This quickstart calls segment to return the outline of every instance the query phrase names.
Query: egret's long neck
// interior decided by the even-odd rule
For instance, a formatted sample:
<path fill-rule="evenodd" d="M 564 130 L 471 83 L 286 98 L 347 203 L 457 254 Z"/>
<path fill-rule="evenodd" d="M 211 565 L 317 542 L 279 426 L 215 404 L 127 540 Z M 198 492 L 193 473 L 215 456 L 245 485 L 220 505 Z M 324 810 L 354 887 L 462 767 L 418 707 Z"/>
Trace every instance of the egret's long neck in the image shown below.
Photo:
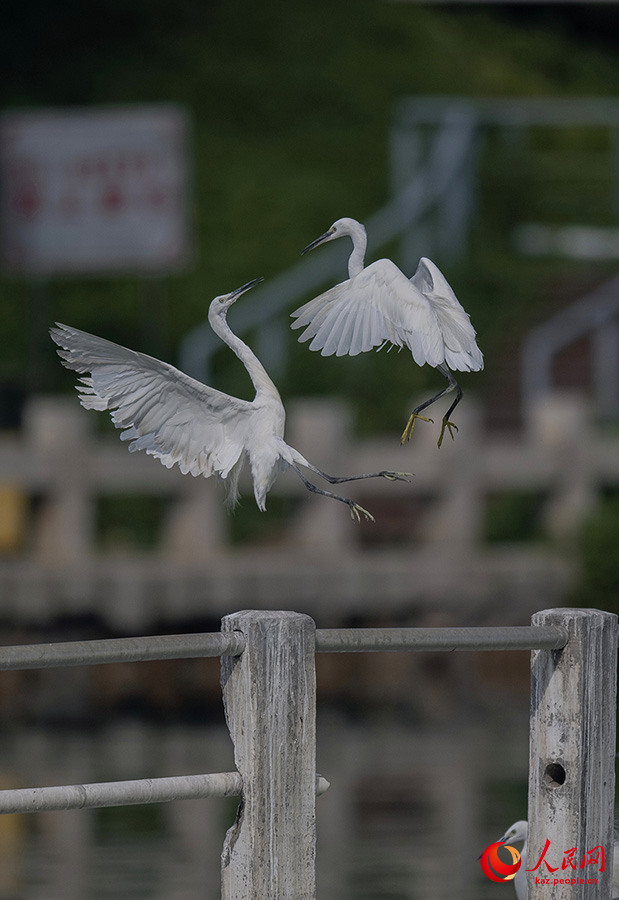
<path fill-rule="evenodd" d="M 209 321 L 214 331 L 230 348 L 244 365 L 251 379 L 257 394 L 268 394 L 280 398 L 278 390 L 261 363 L 250 348 L 237 336 L 233 333 L 228 324 L 225 316 L 209 314 Z"/>
<path fill-rule="evenodd" d="M 357 222 L 350 222 L 349 231 L 353 244 L 353 250 L 348 261 L 348 267 L 349 277 L 351 278 L 360 273 L 364 267 L 364 261 L 367 244 L 367 235 L 364 226 Z"/>

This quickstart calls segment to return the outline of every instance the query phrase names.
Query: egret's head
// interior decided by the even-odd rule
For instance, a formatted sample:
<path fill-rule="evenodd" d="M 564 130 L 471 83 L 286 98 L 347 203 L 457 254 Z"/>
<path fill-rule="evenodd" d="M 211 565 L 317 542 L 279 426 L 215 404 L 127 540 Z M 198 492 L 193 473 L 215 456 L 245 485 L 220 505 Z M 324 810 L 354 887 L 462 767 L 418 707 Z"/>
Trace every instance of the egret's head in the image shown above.
<path fill-rule="evenodd" d="M 235 301 L 244 293 L 249 290 L 257 284 L 263 281 L 263 277 L 258 277 L 229 293 L 214 298 L 210 305 L 209 312 L 216 314 L 224 314 Z"/>
<path fill-rule="evenodd" d="M 524 820 L 519 820 L 509 827 L 502 838 L 498 841 L 502 843 L 512 844 L 513 842 L 526 841 L 528 830 L 528 822 Z"/>
<path fill-rule="evenodd" d="M 352 235 L 360 231 L 365 233 L 364 225 L 351 218 L 345 217 L 335 221 L 329 230 L 308 245 L 302 251 L 303 255 L 323 243 L 327 242 L 346 235 Z"/>

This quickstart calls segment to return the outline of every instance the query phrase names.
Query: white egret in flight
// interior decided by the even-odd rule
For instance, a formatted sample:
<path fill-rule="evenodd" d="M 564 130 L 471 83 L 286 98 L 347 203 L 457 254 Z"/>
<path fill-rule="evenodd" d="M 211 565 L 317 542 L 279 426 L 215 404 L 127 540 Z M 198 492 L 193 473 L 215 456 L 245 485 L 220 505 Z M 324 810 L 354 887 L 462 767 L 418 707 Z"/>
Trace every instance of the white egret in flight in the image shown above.
<path fill-rule="evenodd" d="M 256 391 L 252 402 L 227 395 L 195 380 L 167 363 L 60 323 L 50 332 L 65 366 L 87 376 L 79 379 L 80 402 L 86 409 L 109 410 L 114 425 L 122 431 L 121 440 L 130 441 L 129 451 L 144 450 L 170 468 L 177 463 L 182 473 L 208 477 L 215 473 L 226 482 L 230 504 L 237 503 L 239 475 L 247 457 L 250 466 L 256 502 L 261 511 L 265 510 L 266 495 L 280 473 L 291 466 L 309 491 L 338 500 L 348 505 L 352 518 L 374 520 L 370 513 L 354 501 L 322 489 L 309 482 L 298 467 L 305 467 L 332 484 L 377 477 L 395 481 L 407 481 L 410 474 L 385 471 L 351 476 L 335 477 L 322 472 L 284 441 L 285 410 L 276 387 L 251 349 L 231 331 L 227 323 L 227 310 L 246 291 L 263 279 L 259 277 L 230 293 L 216 298 L 210 304 L 208 318 L 215 333 L 230 347 L 246 368 Z"/>
<path fill-rule="evenodd" d="M 528 831 L 528 821 L 520 820 L 510 826 L 498 842 L 511 845 L 520 842 L 524 842 L 520 852 L 521 864 L 513 879 L 517 900 L 527 900 L 527 883 L 526 876 L 528 847 L 527 843 Z M 614 846 L 612 881 L 612 900 L 619 900 L 619 844 L 615 839 Z M 562 872 L 562 877 L 566 877 L 571 870 Z"/>
<path fill-rule="evenodd" d="M 391 260 L 381 259 L 363 268 L 367 239 L 364 226 L 352 218 L 341 218 L 301 252 L 307 252 L 324 243 L 348 235 L 352 238 L 353 249 L 348 262 L 349 279 L 337 285 L 291 313 L 297 319 L 292 328 L 306 327 L 298 340 L 303 341 L 311 339 L 310 350 L 320 350 L 323 356 L 355 355 L 386 344 L 409 348 L 416 363 L 421 366 L 428 363 L 448 379 L 448 386 L 413 410 L 402 436 L 402 444 L 411 437 L 416 420 L 434 421 L 419 414 L 446 393 L 456 390 L 456 398 L 443 418 L 438 443 L 441 447 L 446 428 L 452 438 L 457 427 L 448 419 L 462 397 L 462 390 L 450 370 L 477 371 L 483 369 L 483 356 L 477 345 L 469 316 L 458 301 L 451 287 L 436 265 L 426 258 L 421 259 L 415 275 L 409 280 Z"/>

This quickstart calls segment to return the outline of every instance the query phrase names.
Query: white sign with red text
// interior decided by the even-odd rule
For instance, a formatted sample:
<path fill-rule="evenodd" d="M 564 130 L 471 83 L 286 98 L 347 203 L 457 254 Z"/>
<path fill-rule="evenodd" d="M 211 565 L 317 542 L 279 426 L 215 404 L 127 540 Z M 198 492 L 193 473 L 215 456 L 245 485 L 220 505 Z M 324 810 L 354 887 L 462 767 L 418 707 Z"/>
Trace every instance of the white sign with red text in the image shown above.
<path fill-rule="evenodd" d="M 183 109 L 173 106 L 131 106 L 93 110 L 57 110 L 5 113 L 0 119 L 0 177 L 2 184 L 0 212 L 3 263 L 11 271 L 43 276 L 55 273 L 90 273 L 128 270 L 160 272 L 182 269 L 190 256 L 188 181 L 188 118 Z"/>

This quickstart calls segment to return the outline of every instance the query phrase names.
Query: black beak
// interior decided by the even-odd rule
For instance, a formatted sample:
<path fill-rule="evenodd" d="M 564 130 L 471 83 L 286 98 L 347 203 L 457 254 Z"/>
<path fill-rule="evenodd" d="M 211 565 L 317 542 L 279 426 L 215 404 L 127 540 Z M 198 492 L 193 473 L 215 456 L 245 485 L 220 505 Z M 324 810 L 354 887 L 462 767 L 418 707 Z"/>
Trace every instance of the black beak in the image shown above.
<path fill-rule="evenodd" d="M 262 276 L 252 280 L 245 284 L 241 287 L 231 292 L 229 296 L 232 300 L 236 300 L 244 293 L 249 290 L 256 285 L 264 280 Z"/>
<path fill-rule="evenodd" d="M 301 251 L 301 256 L 308 252 L 312 250 L 330 237 L 331 237 L 332 232 L 328 231 L 309 244 Z"/>

